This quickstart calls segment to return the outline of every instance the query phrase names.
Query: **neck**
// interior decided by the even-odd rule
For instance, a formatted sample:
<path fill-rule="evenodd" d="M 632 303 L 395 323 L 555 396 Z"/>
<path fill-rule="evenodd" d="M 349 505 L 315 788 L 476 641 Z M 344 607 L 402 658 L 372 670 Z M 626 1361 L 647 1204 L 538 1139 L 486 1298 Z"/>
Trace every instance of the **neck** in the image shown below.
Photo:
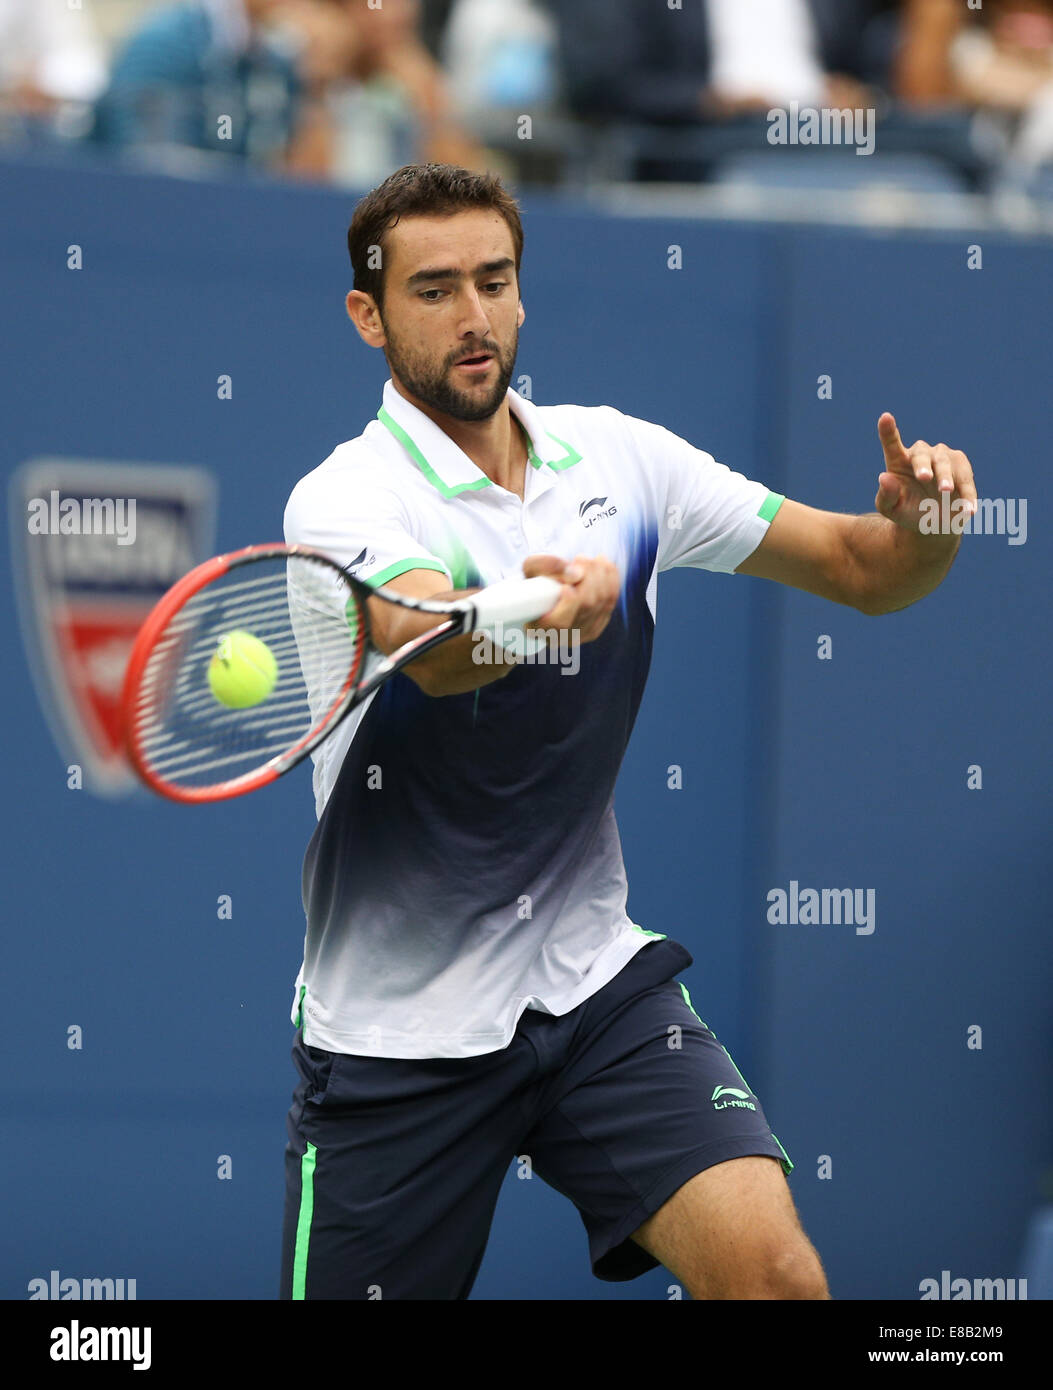
<path fill-rule="evenodd" d="M 526 433 L 510 411 L 507 396 L 492 417 L 481 421 L 461 421 L 443 413 L 409 395 L 393 377 L 395 388 L 441 429 L 493 483 L 523 498 L 527 457 Z"/>

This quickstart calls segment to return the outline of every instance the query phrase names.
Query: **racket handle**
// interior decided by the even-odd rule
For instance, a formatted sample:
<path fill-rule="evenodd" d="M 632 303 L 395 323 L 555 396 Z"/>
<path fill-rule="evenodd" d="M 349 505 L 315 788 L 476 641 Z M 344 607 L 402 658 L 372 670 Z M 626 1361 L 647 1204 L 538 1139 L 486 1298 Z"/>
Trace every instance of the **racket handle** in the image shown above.
<path fill-rule="evenodd" d="M 540 617 L 554 607 L 559 598 L 562 586 L 554 579 L 541 576 L 527 579 L 513 578 L 499 581 L 477 592 L 469 599 L 475 610 L 473 631 L 492 629 L 499 623 L 503 625 L 527 623 Z"/>

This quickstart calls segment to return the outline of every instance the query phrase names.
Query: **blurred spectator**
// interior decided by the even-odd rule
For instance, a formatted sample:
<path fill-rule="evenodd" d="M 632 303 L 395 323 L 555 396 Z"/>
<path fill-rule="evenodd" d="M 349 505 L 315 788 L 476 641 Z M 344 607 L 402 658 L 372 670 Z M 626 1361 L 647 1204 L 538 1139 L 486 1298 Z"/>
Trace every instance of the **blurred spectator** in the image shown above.
<path fill-rule="evenodd" d="M 422 162 L 449 163 L 483 171 L 489 164 L 488 152 L 463 129 L 452 106 L 443 71 L 423 43 L 420 30 L 421 12 L 420 0 L 386 0 L 374 10 L 356 0 L 329 0 L 353 20 L 354 36 L 338 81 L 333 82 L 324 95 L 325 116 L 319 115 L 318 137 L 309 158 L 300 161 L 298 170 L 351 186 L 371 186 L 402 164 Z"/>
<path fill-rule="evenodd" d="M 967 11 L 955 0 L 904 0 L 905 40 L 897 57 L 896 94 L 916 107 L 961 105 L 985 115 L 988 143 L 999 144 L 1001 156 L 1024 170 L 1053 160 L 1053 5 L 1047 0 L 988 0 L 981 10 Z"/>
<path fill-rule="evenodd" d="M 420 32 L 423 43 L 433 57 L 439 61 L 449 16 L 457 0 L 421 0 L 421 11 Z"/>
<path fill-rule="evenodd" d="M 984 178 L 985 157 L 972 138 L 970 115 L 955 101 L 946 48 L 949 5 L 957 7 L 956 24 L 967 11 L 963 0 L 699 0 L 675 9 L 646 0 L 546 0 L 558 20 L 560 64 L 571 110 L 594 125 L 613 128 L 603 156 L 616 178 L 699 180 L 718 173 L 724 161 L 773 153 L 767 140 L 769 112 L 797 102 L 800 108 L 875 111 L 877 140 L 886 168 L 913 164 L 929 171 L 933 180 L 972 189 Z"/>
<path fill-rule="evenodd" d="M 1045 0 L 990 0 L 974 23 L 957 34 L 950 48 L 950 65 L 957 94 L 975 108 L 1004 117 L 1009 159 L 1025 170 L 1053 160 L 1053 5 Z"/>
<path fill-rule="evenodd" d="M 483 121 L 488 117 L 526 113 L 535 115 L 549 108 L 557 98 L 555 69 L 556 25 L 550 13 L 535 0 L 455 0 L 440 50 L 457 112 L 469 123 Z"/>
<path fill-rule="evenodd" d="M 109 86 L 96 105 L 93 139 L 107 146 L 181 147 L 240 157 L 279 170 L 297 159 L 296 140 L 313 136 L 303 128 L 318 90 L 345 61 L 344 46 L 350 47 L 350 25 L 342 10 L 326 0 L 184 0 L 149 13 L 121 47 L 114 60 Z"/>
<path fill-rule="evenodd" d="M 875 60 L 872 27 L 880 33 L 890 5 L 882 0 L 710 0 L 674 9 L 645 0 L 547 0 L 558 25 L 562 69 L 571 108 L 581 116 L 679 123 L 741 115 L 796 100 L 803 104 L 858 105 L 865 94 L 864 83 L 882 76 L 880 58 Z"/>
<path fill-rule="evenodd" d="M 965 9 L 959 0 L 902 0 L 902 37 L 896 55 L 893 88 L 898 98 L 916 107 L 947 105 L 957 100 L 958 94 L 950 60 L 951 43 L 965 23 Z"/>
<path fill-rule="evenodd" d="M 106 84 L 105 57 L 89 8 L 71 9 L 67 0 L 0 0 L 0 102 L 2 106 L 2 125 L 8 138 L 81 134 L 87 123 L 90 105 Z"/>

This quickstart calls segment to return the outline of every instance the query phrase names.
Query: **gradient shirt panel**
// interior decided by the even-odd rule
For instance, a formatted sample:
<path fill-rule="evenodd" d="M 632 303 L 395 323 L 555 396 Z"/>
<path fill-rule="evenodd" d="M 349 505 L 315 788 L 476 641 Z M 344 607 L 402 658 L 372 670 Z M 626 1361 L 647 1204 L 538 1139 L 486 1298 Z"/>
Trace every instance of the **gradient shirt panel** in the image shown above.
<path fill-rule="evenodd" d="M 524 500 L 491 482 L 437 425 L 397 392 L 389 379 L 377 418 L 298 483 L 285 510 L 285 539 L 324 550 L 369 584 L 380 585 L 412 569 L 433 569 L 455 588 L 470 588 L 518 575 L 529 554 L 606 556 L 617 565 L 623 588 L 603 636 L 575 649 L 564 646 L 473 693 L 428 697 L 402 672 L 387 682 L 313 754 L 317 825 L 304 859 L 305 949 L 291 1013 L 308 1044 L 332 1051 L 409 1058 L 472 1056 L 506 1047 L 525 1008 L 563 1015 L 603 987 L 652 936 L 626 914 L 627 886 L 613 807 L 614 786 L 641 699 L 650 663 L 659 571 L 683 565 L 730 573 L 757 547 L 782 499 L 663 428 L 607 407 L 539 406 L 510 389 L 508 403 L 529 441 Z"/>

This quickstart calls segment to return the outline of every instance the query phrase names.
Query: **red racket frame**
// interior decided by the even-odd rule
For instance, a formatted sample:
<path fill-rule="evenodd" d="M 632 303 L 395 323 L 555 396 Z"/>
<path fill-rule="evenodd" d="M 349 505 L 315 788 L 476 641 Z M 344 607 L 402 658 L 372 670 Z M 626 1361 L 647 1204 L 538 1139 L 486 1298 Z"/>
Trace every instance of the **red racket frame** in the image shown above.
<path fill-rule="evenodd" d="M 194 595 L 228 572 L 263 558 L 291 558 L 297 556 L 322 562 L 342 574 L 352 590 L 361 598 L 374 592 L 347 574 L 331 557 L 307 547 L 277 543 L 252 545 L 211 559 L 192 569 L 162 597 L 146 619 L 137 636 L 127 666 L 122 691 L 121 705 L 125 750 L 139 777 L 155 792 L 181 803 L 205 803 L 223 800 L 248 793 L 274 781 L 305 758 L 355 706 L 355 686 L 368 633 L 368 608 L 362 603 L 364 622 L 360 624 L 353 664 L 343 687 L 323 721 L 311 729 L 300 741 L 259 768 L 228 781 L 197 788 L 184 787 L 169 782 L 152 771 L 146 759 L 134 717 L 134 703 L 148 661 L 170 620 Z"/>

